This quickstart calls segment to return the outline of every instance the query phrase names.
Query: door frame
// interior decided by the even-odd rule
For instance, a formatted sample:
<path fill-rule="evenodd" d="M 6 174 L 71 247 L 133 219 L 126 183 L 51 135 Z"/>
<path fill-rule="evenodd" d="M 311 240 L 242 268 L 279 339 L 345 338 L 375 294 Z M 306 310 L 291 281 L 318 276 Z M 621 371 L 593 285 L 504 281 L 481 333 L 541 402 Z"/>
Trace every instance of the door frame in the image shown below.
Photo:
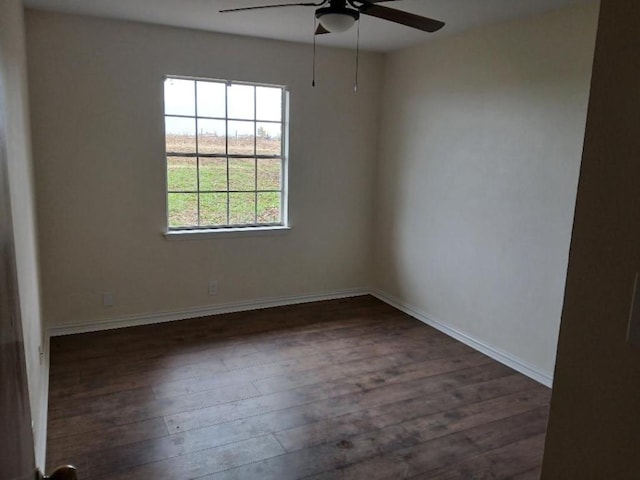
<path fill-rule="evenodd" d="M 0 475 L 3 479 L 14 480 L 32 480 L 36 474 L 33 433 L 29 397 L 19 297 L 8 171 L 7 138 L 8 134 L 5 78 L 0 74 L 0 446 Z"/>

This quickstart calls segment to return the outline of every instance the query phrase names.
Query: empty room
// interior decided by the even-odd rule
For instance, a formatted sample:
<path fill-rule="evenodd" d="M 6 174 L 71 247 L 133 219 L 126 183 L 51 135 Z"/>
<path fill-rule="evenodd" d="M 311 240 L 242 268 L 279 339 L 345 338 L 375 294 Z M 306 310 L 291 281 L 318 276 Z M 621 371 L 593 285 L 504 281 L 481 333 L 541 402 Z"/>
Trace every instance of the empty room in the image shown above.
<path fill-rule="evenodd" d="M 90 479 L 637 479 L 640 463 L 636 451 L 640 436 L 640 334 L 639 81 L 640 7 L 636 2 L 579 0 L 321 0 L 303 3 L 262 0 L 1 0 L 0 5 L 0 168 L 2 275 L 0 479 Z"/>

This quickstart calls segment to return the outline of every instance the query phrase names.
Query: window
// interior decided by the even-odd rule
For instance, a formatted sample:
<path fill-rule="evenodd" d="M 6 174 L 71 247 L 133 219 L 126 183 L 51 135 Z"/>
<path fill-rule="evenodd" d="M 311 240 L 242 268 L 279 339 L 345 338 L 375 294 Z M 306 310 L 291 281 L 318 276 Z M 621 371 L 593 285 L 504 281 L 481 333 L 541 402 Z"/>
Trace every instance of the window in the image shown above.
<path fill-rule="evenodd" d="M 284 87 L 194 78 L 166 77 L 164 82 L 168 223 L 168 230 L 201 230 L 279 226 L 286 226 L 286 114 L 287 96 Z"/>

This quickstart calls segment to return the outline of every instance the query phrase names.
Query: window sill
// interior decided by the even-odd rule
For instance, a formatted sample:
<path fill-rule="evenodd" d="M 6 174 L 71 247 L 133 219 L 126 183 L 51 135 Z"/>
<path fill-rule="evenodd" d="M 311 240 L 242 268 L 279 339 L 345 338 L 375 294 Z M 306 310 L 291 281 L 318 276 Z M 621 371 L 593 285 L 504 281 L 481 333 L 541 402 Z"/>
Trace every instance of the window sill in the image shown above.
<path fill-rule="evenodd" d="M 273 227 L 234 228 L 219 229 L 197 230 L 175 230 L 164 232 L 164 238 L 171 241 L 190 240 L 200 240 L 216 238 L 250 237 L 257 236 L 269 236 L 287 234 L 292 228 L 288 226 L 277 226 Z"/>

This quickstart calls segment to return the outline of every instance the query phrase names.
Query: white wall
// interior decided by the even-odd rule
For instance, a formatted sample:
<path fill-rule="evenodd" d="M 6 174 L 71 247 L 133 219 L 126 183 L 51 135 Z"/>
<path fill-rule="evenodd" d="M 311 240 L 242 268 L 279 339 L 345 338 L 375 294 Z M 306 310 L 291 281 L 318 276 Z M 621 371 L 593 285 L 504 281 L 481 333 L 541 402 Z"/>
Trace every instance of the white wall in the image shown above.
<path fill-rule="evenodd" d="M 142 314 L 189 310 L 195 307 L 281 297 L 327 293 L 367 287 L 370 274 L 372 208 L 382 56 L 372 54 L 362 55 L 359 94 L 353 94 L 354 58 L 352 50 L 320 49 L 318 55 L 318 87 L 311 89 L 311 46 L 85 17 L 27 11 L 27 25 L 34 148 L 42 261 L 43 308 L 48 326 L 93 322 Z M 173 242 L 163 238 L 166 216 L 162 92 L 164 74 L 174 74 L 284 84 L 291 88 L 290 203 L 291 232 L 278 236 L 228 238 Z M 102 292 L 116 292 L 116 307 L 102 307 Z M 219 295 L 213 298 L 207 295 L 208 279 L 219 280 Z"/>
<path fill-rule="evenodd" d="M 18 284 L 32 420 L 33 424 L 37 466 L 43 467 L 46 431 L 46 419 L 48 376 L 47 357 L 40 360 L 39 347 L 45 345 L 41 320 L 38 268 L 38 254 L 36 240 L 35 198 L 32 177 L 32 162 L 30 140 L 23 10 L 21 0 L 1 0 L 0 5 L 0 74 L 6 89 L 7 109 L 7 152 Z"/>
<path fill-rule="evenodd" d="M 583 140 L 598 9 L 590 4 L 524 20 L 491 26 L 390 54 L 386 60 L 376 211 L 375 285 L 387 298 L 510 356 L 548 383 L 552 377 Z"/>

